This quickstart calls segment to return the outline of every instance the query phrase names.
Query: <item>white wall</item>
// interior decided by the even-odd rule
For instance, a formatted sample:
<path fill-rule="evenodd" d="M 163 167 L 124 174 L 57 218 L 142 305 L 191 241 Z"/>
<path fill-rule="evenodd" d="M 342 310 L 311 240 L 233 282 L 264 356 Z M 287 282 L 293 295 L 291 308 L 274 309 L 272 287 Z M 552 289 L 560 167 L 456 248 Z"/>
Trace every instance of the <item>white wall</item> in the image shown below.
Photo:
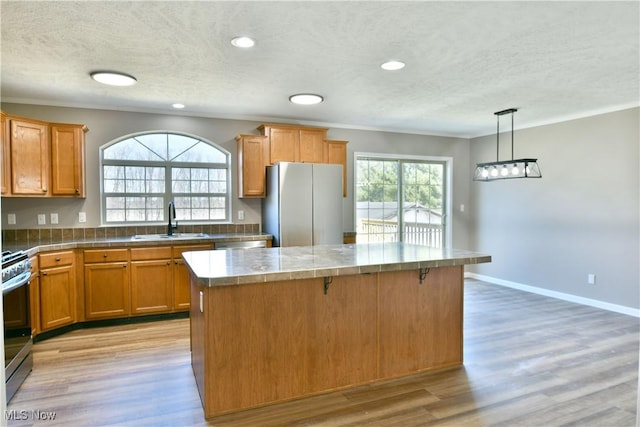
<path fill-rule="evenodd" d="M 514 132 L 516 157 L 538 157 L 543 177 L 539 179 L 471 183 L 470 197 L 471 209 L 470 248 L 492 254 L 493 263 L 474 266 L 473 272 L 494 278 L 636 309 L 640 307 L 639 234 L 640 209 L 639 146 L 639 108 L 627 110 Z M 472 163 L 495 160 L 496 137 L 492 135 L 471 140 L 470 154 Z M 510 159 L 510 136 L 505 134 L 500 147 L 505 146 L 500 160 Z M 587 284 L 588 273 L 596 273 L 596 285 Z"/>

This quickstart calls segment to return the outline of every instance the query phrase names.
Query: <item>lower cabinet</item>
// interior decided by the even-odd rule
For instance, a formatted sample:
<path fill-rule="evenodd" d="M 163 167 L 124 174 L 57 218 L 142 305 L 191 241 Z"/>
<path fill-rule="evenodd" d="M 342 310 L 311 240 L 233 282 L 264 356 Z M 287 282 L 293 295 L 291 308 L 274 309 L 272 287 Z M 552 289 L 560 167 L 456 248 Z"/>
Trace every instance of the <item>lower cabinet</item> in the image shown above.
<path fill-rule="evenodd" d="M 40 271 L 39 295 L 40 299 L 40 327 L 44 331 L 76 322 L 76 278 L 74 261 L 75 256 L 73 251 L 63 251 L 40 255 L 39 261 Z"/>
<path fill-rule="evenodd" d="M 153 248 L 139 248 L 131 249 L 131 314 L 151 314 L 169 312 L 173 310 L 172 265 L 171 261 L 172 247 L 155 247 Z"/>
<path fill-rule="evenodd" d="M 190 273 L 182 258 L 182 253 L 185 252 L 203 250 L 211 250 L 213 245 L 209 244 L 207 245 L 177 246 L 173 248 L 173 284 L 174 292 L 173 309 L 176 311 L 187 311 L 190 307 Z"/>
<path fill-rule="evenodd" d="M 128 249 L 107 249 L 103 250 L 84 250 L 84 275 L 85 315 L 86 319 L 91 320 L 127 316 L 131 314 L 130 305 L 128 254 Z"/>

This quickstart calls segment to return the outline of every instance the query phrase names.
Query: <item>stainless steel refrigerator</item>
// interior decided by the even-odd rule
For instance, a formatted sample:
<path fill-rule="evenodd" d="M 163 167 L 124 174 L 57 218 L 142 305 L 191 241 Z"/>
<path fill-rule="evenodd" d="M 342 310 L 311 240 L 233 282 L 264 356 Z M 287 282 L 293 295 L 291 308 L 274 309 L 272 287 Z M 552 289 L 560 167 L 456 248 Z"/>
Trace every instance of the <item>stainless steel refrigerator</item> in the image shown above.
<path fill-rule="evenodd" d="M 343 244 L 343 234 L 342 165 L 333 164 L 303 163 L 282 162 L 267 168 L 266 180 L 267 190 L 262 209 L 262 221 L 263 231 L 273 236 L 273 246 L 305 246 L 327 244 Z"/>

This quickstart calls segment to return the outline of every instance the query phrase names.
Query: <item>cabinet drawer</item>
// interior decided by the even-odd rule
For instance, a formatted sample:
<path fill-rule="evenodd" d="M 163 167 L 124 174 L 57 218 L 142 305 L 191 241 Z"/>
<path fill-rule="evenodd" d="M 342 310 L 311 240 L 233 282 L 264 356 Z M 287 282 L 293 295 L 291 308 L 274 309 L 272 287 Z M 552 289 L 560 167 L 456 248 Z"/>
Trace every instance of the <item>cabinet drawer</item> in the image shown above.
<path fill-rule="evenodd" d="M 171 259 L 171 247 L 147 247 L 143 248 L 131 248 L 131 261 L 140 260 L 146 260 L 167 259 Z"/>
<path fill-rule="evenodd" d="M 88 263 L 117 262 L 126 261 L 128 260 L 128 249 L 105 249 L 101 250 L 84 250 L 84 262 Z"/>
<path fill-rule="evenodd" d="M 69 265 L 73 264 L 74 260 L 74 251 L 65 251 L 63 252 L 59 252 L 40 254 L 39 257 L 39 265 L 40 269 Z"/>
<path fill-rule="evenodd" d="M 183 246 L 179 246 L 173 247 L 173 257 L 178 259 L 181 258 L 181 254 L 184 252 L 195 251 L 210 250 L 214 249 L 212 244 L 207 244 L 205 245 L 197 245 Z"/>

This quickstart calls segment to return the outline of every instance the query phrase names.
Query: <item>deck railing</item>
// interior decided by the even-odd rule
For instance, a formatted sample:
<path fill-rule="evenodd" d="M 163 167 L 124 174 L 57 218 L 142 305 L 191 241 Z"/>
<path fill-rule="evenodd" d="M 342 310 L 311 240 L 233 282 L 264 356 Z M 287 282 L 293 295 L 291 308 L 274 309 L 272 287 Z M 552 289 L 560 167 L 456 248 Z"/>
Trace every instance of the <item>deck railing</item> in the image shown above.
<path fill-rule="evenodd" d="M 357 233 L 357 242 L 392 242 L 398 240 L 398 223 L 394 221 L 390 221 L 370 219 L 364 219 L 359 221 Z M 408 243 L 441 248 L 443 239 L 443 224 L 413 224 L 405 224 L 403 232 L 403 242 Z"/>

